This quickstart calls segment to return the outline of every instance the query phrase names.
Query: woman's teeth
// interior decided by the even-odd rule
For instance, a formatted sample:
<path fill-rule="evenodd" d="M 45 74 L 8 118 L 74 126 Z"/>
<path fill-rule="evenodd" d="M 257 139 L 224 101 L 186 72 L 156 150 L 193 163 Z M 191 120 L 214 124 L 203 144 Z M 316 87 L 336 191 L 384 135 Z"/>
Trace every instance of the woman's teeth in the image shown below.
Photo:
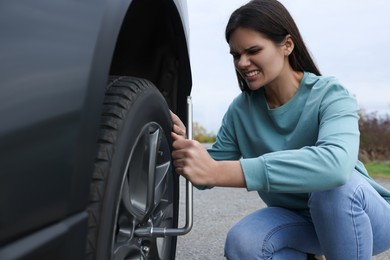
<path fill-rule="evenodd" d="M 260 73 L 257 69 L 256 71 L 252 71 L 244 74 L 248 77 L 251 77 L 256 75 Z"/>

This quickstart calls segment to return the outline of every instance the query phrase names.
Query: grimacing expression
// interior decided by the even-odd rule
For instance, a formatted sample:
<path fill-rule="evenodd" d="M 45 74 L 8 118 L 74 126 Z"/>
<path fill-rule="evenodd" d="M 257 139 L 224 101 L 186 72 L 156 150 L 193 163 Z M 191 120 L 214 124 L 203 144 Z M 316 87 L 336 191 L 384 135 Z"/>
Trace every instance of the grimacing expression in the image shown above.
<path fill-rule="evenodd" d="M 235 68 L 246 82 L 251 90 L 256 90 L 274 81 L 281 73 L 288 63 L 288 55 L 290 51 L 284 43 L 276 44 L 261 34 L 251 29 L 239 27 L 232 32 L 229 40 L 230 52 L 233 56 Z"/>

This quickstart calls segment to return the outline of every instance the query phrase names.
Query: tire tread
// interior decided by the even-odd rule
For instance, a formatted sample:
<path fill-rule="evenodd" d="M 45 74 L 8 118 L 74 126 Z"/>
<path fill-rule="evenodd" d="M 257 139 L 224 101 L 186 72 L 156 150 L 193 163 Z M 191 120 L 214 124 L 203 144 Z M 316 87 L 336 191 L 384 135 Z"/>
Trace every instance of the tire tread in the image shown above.
<path fill-rule="evenodd" d="M 109 82 L 106 88 L 106 92 L 100 124 L 101 128 L 99 133 L 97 157 L 94 164 L 94 168 L 89 197 L 90 202 L 87 210 L 89 214 L 87 242 L 86 247 L 86 259 L 95 259 L 95 255 L 98 237 L 102 201 L 105 193 L 106 183 L 110 166 L 110 161 L 115 151 L 114 147 L 120 130 L 123 123 L 123 120 L 130 109 L 132 104 L 135 100 L 142 92 L 154 87 L 149 81 L 131 77 L 116 77 L 114 76 L 109 78 Z"/>

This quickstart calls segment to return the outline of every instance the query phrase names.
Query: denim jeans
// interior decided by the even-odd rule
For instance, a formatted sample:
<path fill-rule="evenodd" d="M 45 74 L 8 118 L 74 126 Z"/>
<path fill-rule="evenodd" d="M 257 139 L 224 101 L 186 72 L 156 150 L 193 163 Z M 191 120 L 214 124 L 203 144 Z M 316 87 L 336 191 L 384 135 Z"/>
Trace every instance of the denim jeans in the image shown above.
<path fill-rule="evenodd" d="M 390 206 L 367 182 L 360 174 L 354 172 L 348 182 L 343 186 L 330 190 L 319 192 L 314 192 L 310 194 L 308 203 L 309 211 L 297 211 L 275 207 L 270 207 L 259 210 L 249 215 L 234 225 L 228 233 L 225 245 L 225 255 L 228 260 L 243 259 L 247 260 L 258 259 L 306 259 L 308 254 L 325 255 L 327 260 L 341 260 L 345 259 L 352 260 L 356 259 L 369 260 L 373 255 L 378 254 L 390 248 Z"/>

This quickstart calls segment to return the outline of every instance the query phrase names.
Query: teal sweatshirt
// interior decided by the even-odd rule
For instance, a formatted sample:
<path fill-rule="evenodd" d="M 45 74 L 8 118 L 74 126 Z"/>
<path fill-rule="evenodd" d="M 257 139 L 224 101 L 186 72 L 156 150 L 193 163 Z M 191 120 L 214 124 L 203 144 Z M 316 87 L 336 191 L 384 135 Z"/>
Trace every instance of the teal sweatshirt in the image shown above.
<path fill-rule="evenodd" d="M 390 192 L 370 178 L 364 166 L 358 159 L 359 143 L 358 112 L 359 108 L 355 99 L 340 83 L 336 78 L 319 76 L 305 72 L 295 95 L 283 106 L 273 109 L 268 108 L 265 96 L 264 88 L 248 93 L 244 92 L 235 98 L 229 107 L 223 119 L 221 127 L 218 133 L 216 143 L 207 151 L 215 160 L 240 160 L 248 191 L 257 191 L 264 202 L 269 206 L 276 206 L 294 209 L 307 209 L 308 193 L 330 189 L 340 186 L 347 182 L 353 170 L 363 175 L 374 188 L 390 203 Z"/>

